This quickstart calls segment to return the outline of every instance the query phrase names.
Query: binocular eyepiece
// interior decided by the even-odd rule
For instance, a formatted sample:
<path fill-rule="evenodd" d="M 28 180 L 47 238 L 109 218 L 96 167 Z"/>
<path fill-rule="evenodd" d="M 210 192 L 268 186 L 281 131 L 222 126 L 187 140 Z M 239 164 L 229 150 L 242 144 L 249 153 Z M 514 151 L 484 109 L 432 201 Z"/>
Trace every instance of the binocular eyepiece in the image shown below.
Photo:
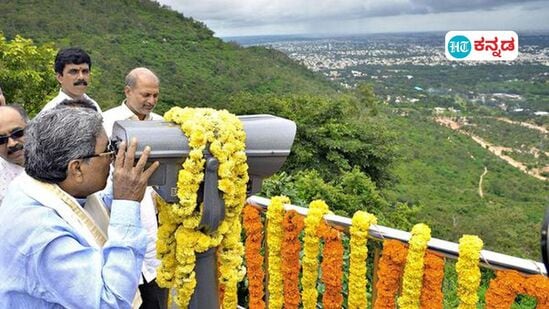
<path fill-rule="evenodd" d="M 160 166 L 149 179 L 149 185 L 154 187 L 158 194 L 169 203 L 177 202 L 177 178 L 183 162 L 188 157 L 190 150 L 187 137 L 182 132 L 179 125 L 164 121 L 141 121 L 123 120 L 114 123 L 111 141 L 112 147 L 116 150 L 121 142 L 130 140 L 135 137 L 138 142 L 135 156 L 138 160 L 145 147 L 151 146 L 148 162 L 160 161 Z M 262 180 L 276 173 L 282 166 L 289 154 L 296 134 L 296 124 L 290 120 L 270 115 L 250 115 L 238 117 L 242 122 L 246 137 L 246 153 L 247 157 L 249 181 L 248 186 L 248 195 L 260 192 Z M 213 157 L 206 149 L 204 155 L 206 160 Z"/>

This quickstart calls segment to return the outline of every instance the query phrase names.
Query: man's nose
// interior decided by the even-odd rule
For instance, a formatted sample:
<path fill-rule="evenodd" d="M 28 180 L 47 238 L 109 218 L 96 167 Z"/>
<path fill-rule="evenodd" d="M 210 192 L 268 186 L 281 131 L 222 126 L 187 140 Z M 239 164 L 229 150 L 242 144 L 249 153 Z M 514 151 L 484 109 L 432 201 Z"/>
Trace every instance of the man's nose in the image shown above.
<path fill-rule="evenodd" d="M 18 141 L 12 137 L 10 137 L 9 136 L 8 141 L 7 145 L 9 149 L 10 148 L 16 146 L 18 143 Z"/>

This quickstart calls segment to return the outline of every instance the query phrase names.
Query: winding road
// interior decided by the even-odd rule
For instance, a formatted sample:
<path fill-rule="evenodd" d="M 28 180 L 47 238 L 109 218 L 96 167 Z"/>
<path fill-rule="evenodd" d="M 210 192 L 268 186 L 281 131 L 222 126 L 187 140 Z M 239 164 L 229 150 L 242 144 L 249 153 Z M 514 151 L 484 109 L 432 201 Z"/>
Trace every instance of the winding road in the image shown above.
<path fill-rule="evenodd" d="M 484 172 L 483 173 L 480 177 L 478 190 L 479 194 L 480 197 L 483 198 L 483 193 L 482 186 L 483 178 L 488 172 L 486 165 L 484 168 Z"/>

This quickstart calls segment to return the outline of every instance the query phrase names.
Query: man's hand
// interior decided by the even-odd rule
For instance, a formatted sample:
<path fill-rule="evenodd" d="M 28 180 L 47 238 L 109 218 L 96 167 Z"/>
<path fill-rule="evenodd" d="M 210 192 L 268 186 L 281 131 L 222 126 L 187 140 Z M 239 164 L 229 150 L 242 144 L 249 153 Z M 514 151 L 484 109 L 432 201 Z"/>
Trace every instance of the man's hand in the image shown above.
<path fill-rule="evenodd" d="M 135 153 L 137 146 L 137 141 L 134 137 L 130 143 L 128 150 L 126 152 L 126 143 L 122 142 L 119 147 L 114 164 L 113 185 L 113 196 L 115 200 L 131 200 L 140 202 L 143 198 L 147 184 L 149 178 L 159 166 L 159 161 L 155 162 L 144 171 L 144 167 L 147 161 L 150 151 L 150 147 L 146 146 L 138 162 L 134 166 Z"/>

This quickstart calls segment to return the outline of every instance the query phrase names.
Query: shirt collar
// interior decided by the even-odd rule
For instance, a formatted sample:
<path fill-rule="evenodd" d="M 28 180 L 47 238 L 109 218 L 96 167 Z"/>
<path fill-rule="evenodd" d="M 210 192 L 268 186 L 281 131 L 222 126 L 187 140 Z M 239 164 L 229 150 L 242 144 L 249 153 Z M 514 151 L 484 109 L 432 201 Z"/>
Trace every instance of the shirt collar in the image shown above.
<path fill-rule="evenodd" d="M 135 115 L 133 111 L 131 111 L 127 105 L 127 101 L 126 99 L 122 102 L 121 106 L 123 115 L 121 115 L 125 117 L 125 119 L 136 120 L 140 120 L 137 115 Z M 151 114 L 153 113 L 148 113 L 143 120 L 151 120 Z"/>
<path fill-rule="evenodd" d="M 64 92 L 62 88 L 60 88 L 59 93 L 59 95 L 63 97 L 65 99 L 74 100 L 76 99 L 74 99 Z M 90 99 L 87 95 L 87 94 L 84 93 L 82 96 L 83 99 L 91 100 Z"/>

